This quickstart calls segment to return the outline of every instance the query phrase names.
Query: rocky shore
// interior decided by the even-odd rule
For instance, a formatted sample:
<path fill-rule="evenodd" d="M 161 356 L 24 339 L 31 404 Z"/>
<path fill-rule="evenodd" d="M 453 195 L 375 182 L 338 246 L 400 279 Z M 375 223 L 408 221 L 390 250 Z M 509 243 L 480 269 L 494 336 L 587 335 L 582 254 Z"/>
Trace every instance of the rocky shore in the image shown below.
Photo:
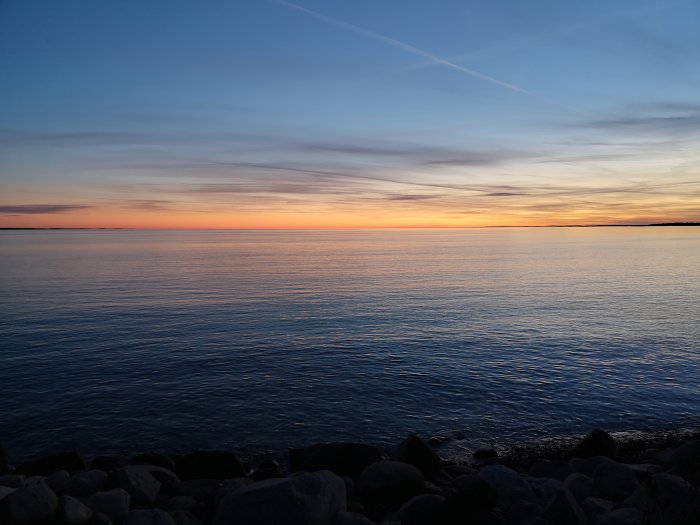
<path fill-rule="evenodd" d="M 505 450 L 480 448 L 459 462 L 440 458 L 440 438 L 426 441 L 412 434 L 389 453 L 362 443 L 326 443 L 289 451 L 288 461 L 263 460 L 251 465 L 228 451 L 197 451 L 184 455 L 149 453 L 133 456 L 98 456 L 88 462 L 74 451 L 39 458 L 13 466 L 0 446 L 0 525 L 444 525 L 696 525 L 700 524 L 700 431 L 664 436 L 655 440 L 617 439 L 603 430 L 595 430 L 573 444 L 543 443 L 518 446 Z"/>

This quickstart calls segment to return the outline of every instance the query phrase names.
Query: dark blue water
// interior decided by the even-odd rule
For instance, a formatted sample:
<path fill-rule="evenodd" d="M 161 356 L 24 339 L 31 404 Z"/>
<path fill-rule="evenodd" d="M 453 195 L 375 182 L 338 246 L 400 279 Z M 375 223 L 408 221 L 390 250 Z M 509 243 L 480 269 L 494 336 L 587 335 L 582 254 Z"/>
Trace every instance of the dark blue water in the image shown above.
<path fill-rule="evenodd" d="M 87 454 L 155 449 L 175 451 L 201 447 L 228 447 L 243 453 L 272 451 L 327 440 L 362 440 L 380 444 L 394 443 L 411 430 L 427 436 L 461 429 L 469 440 L 511 441 L 587 431 L 593 425 L 618 430 L 692 424 L 700 422 L 700 228 L 643 228 L 305 231 L 33 231 L 0 233 L 0 438 L 15 457 L 74 446 Z"/>

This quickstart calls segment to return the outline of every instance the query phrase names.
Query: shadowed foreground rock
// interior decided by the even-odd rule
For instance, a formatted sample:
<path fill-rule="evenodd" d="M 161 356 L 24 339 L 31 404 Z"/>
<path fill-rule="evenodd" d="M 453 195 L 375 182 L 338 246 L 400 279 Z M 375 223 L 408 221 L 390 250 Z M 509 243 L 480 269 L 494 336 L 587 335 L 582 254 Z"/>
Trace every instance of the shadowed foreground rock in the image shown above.
<path fill-rule="evenodd" d="M 324 444 L 291 451 L 289 467 L 267 458 L 249 467 L 229 451 L 198 451 L 181 457 L 150 453 L 129 458 L 118 456 L 100 456 L 91 462 L 89 471 L 79 454 L 72 452 L 37 459 L 15 468 L 7 462 L 5 474 L 0 474 L 0 525 L 647 525 L 700 525 L 700 440 L 679 441 L 667 447 L 636 451 L 635 461 L 621 462 L 620 447 L 610 435 L 598 429 L 558 455 L 524 457 L 521 453 L 500 457 L 495 450 L 473 456 L 472 464 L 457 464 L 444 460 L 422 439 L 412 434 L 389 455 L 370 445 L 346 443 Z"/>

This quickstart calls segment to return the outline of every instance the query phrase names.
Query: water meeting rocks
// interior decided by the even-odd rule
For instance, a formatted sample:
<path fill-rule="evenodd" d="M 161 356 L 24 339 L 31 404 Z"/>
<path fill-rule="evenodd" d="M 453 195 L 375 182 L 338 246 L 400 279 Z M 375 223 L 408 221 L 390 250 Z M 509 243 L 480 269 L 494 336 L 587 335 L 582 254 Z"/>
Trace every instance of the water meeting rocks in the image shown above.
<path fill-rule="evenodd" d="M 411 464 L 385 460 L 372 464 L 365 468 L 358 480 L 356 487 L 359 492 L 369 503 L 392 503 L 403 502 L 423 491 L 425 486 L 425 481 L 421 471 Z"/>

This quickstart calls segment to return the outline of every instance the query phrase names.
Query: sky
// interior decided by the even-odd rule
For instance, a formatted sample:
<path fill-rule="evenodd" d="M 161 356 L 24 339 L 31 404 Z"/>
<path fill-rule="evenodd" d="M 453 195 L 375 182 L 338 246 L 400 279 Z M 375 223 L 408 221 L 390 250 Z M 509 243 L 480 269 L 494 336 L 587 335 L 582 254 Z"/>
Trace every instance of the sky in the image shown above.
<path fill-rule="evenodd" d="M 446 227 L 603 224 L 700 221 L 700 2 L 693 0 L 293 0 L 187 0 L 0 0 L 0 227 L 251 228 Z"/>

